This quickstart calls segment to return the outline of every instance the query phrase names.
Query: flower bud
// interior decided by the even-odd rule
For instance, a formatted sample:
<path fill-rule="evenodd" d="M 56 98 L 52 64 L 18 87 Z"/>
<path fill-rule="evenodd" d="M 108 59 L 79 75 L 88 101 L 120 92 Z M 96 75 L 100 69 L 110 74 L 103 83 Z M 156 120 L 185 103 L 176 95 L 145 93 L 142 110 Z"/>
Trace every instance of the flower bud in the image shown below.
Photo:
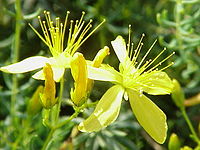
<path fill-rule="evenodd" d="M 94 59 L 92 65 L 94 67 L 99 68 L 103 61 L 106 56 L 110 54 L 109 49 L 109 47 L 105 46 L 103 49 L 99 50 Z"/>
<path fill-rule="evenodd" d="M 169 140 L 168 147 L 169 150 L 180 150 L 180 148 L 181 144 L 179 139 L 177 135 L 174 133 L 172 133 Z"/>
<path fill-rule="evenodd" d="M 173 81 L 173 88 L 172 93 L 171 97 L 172 95 L 172 100 L 173 100 L 177 107 L 182 108 L 184 107 L 184 102 L 185 98 L 183 90 L 182 90 L 180 85 L 176 79 L 173 79 L 172 83 Z"/>
<path fill-rule="evenodd" d="M 179 150 L 194 150 L 192 148 L 188 146 L 184 146 L 184 147 Z"/>
<path fill-rule="evenodd" d="M 44 92 L 40 94 L 41 102 L 44 108 L 49 109 L 53 107 L 57 102 L 57 99 L 55 97 L 56 91 L 55 82 L 53 76 L 53 72 L 50 64 L 47 63 L 46 66 L 43 67 L 43 71 L 45 79 L 45 86 L 43 91 Z"/>
<path fill-rule="evenodd" d="M 40 93 L 44 92 L 43 91 L 43 86 L 38 86 L 38 87 L 34 93 L 32 97 L 29 101 L 28 103 L 27 110 L 28 115 L 34 115 L 36 114 L 41 110 L 42 106 L 40 102 Z"/>
<path fill-rule="evenodd" d="M 105 46 L 103 49 L 99 50 L 94 59 L 92 62 L 92 67 L 94 67 L 99 68 L 103 61 L 106 56 L 110 54 L 109 49 L 109 47 Z M 90 93 L 93 86 L 93 80 L 92 79 L 88 79 L 87 92 Z"/>
<path fill-rule="evenodd" d="M 73 78 L 75 82 L 74 83 L 74 90 L 71 90 L 71 98 L 74 104 L 78 106 L 82 106 L 81 105 L 86 102 L 85 101 L 87 97 L 87 91 L 86 93 L 87 87 L 87 78 L 88 80 L 87 67 L 86 61 L 85 59 L 81 53 L 75 53 L 72 59 L 71 64 L 71 71 Z"/>

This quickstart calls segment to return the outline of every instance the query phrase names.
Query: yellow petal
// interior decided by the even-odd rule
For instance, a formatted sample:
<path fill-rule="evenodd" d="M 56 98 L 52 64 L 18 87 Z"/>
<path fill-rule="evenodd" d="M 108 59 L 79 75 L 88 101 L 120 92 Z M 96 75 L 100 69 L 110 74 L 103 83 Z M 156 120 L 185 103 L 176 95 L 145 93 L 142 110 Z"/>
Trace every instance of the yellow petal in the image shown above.
<path fill-rule="evenodd" d="M 170 94 L 172 92 L 173 86 L 172 80 L 170 79 L 168 75 L 164 72 L 156 71 L 152 71 L 151 73 L 143 74 L 137 78 L 137 82 L 141 82 L 144 86 L 145 85 L 142 89 L 144 91 L 149 94 L 155 95 L 159 95 Z"/>
<path fill-rule="evenodd" d="M 165 140 L 167 135 L 167 129 L 166 116 L 161 109 L 154 104 L 151 100 L 142 94 L 139 93 L 129 89 L 128 92 L 129 99 L 130 101 L 131 107 L 137 119 L 140 124 L 151 137 L 157 142 L 161 144 L 164 143 Z"/>
<path fill-rule="evenodd" d="M 52 67 L 53 73 L 53 75 L 54 81 L 59 82 L 64 74 L 65 68 L 60 68 Z M 43 70 L 42 70 L 40 71 L 39 71 L 32 76 L 34 79 L 41 80 L 45 80 Z"/>
<path fill-rule="evenodd" d="M 94 111 L 86 120 L 79 124 L 78 129 L 83 132 L 90 132 L 97 131 L 109 125 L 113 122 L 115 121 L 118 116 L 120 109 L 123 95 L 124 91 L 123 87 L 119 86 L 121 85 L 116 85 L 108 89 L 108 90 L 102 97 L 96 107 Z"/>
<path fill-rule="evenodd" d="M 122 36 L 117 36 L 117 38 L 113 41 L 111 41 L 111 43 L 118 58 L 121 63 L 124 63 L 127 57 L 126 45 L 125 41 Z"/>
<path fill-rule="evenodd" d="M 122 83 L 122 77 L 120 73 L 118 72 L 113 68 L 109 66 L 108 65 L 106 69 L 105 66 L 103 70 L 103 68 L 96 68 L 89 66 L 88 67 L 88 78 L 95 80 L 105 81 L 109 81 L 118 83 Z"/>
<path fill-rule="evenodd" d="M 17 63 L 16 63 L 6 66 L 0 68 L 1 71 L 9 73 L 23 73 L 38 69 L 43 67 L 47 62 L 48 64 L 49 59 L 45 57 L 39 56 L 33 56 L 35 57 L 30 57 L 23 60 Z"/>

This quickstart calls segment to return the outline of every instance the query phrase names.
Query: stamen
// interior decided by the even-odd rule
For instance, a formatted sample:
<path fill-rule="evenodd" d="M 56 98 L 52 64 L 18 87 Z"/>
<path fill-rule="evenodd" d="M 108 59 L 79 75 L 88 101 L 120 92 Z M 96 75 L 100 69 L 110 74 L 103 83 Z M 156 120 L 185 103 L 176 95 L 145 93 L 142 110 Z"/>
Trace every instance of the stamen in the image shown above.
<path fill-rule="evenodd" d="M 78 27 L 79 29 L 79 25 L 80 26 L 85 14 L 84 10 L 83 12 L 82 10 L 82 15 L 79 22 Z"/>
<path fill-rule="evenodd" d="M 42 29 L 44 35 L 47 42 L 48 43 L 48 47 L 51 47 L 49 45 L 51 45 L 51 43 L 49 37 L 48 32 L 46 28 L 46 26 L 43 22 L 42 24 L 41 18 L 42 17 L 38 16 L 39 23 Z"/>
<path fill-rule="evenodd" d="M 137 55 L 136 55 L 134 60 L 132 59 L 133 62 L 136 66 L 135 62 L 137 59 L 139 55 L 143 45 L 145 44 L 141 43 L 140 44 L 140 45 L 137 51 Z M 133 56 L 133 58 L 134 58 L 134 57 Z"/>
<path fill-rule="evenodd" d="M 147 71 L 151 71 L 156 68 L 157 70 L 156 66 L 157 68 L 158 66 L 163 64 L 162 63 L 166 61 L 168 59 L 173 55 L 176 53 L 174 51 L 173 53 L 169 55 L 169 56 L 164 59 L 159 63 L 153 67 L 149 70 Z"/>
<path fill-rule="evenodd" d="M 143 57 L 138 66 L 137 65 L 137 69 L 139 69 L 145 59 L 152 49 L 157 41 L 156 39 L 154 42 L 146 53 Z"/>
<path fill-rule="evenodd" d="M 60 23 L 60 36 L 61 42 L 60 47 L 61 45 L 60 49 L 62 52 L 63 48 L 64 41 L 63 34 L 64 34 L 63 31 L 63 25 L 64 24 Z"/>
<path fill-rule="evenodd" d="M 47 13 L 46 9 L 44 12 L 44 15 L 47 22 L 48 27 L 50 27 L 50 23 Z M 48 14 L 50 14 L 49 11 Z"/>
<path fill-rule="evenodd" d="M 154 61 L 155 62 L 159 56 L 160 57 L 163 53 L 165 50 L 166 52 L 166 48 L 165 48 L 155 57 L 157 58 L 154 58 L 152 62 L 146 67 L 147 68 L 152 64 L 153 64 Z"/>
<path fill-rule="evenodd" d="M 88 36 L 87 34 L 87 38 L 86 36 L 83 41 L 80 43 L 78 49 L 91 35 L 103 24 L 106 20 L 105 19 L 96 27 L 94 27 L 96 28 L 92 30 L 89 34 Z"/>
<path fill-rule="evenodd" d="M 56 55 L 58 55 L 63 51 L 64 47 L 64 42 L 65 32 L 67 27 L 68 19 L 70 13 L 68 10 L 65 19 L 64 25 L 60 22 L 60 18 L 58 16 L 55 20 L 55 22 L 51 19 L 50 12 L 48 11 L 44 11 L 44 14 L 46 21 L 42 21 L 39 15 L 38 17 L 39 23 L 42 29 L 42 31 L 44 35 L 43 36 L 38 33 L 34 27 L 29 24 L 30 26 L 33 30 L 39 37 L 49 48 L 53 56 Z M 82 12 L 82 16 L 81 16 L 80 20 L 76 20 L 76 22 L 74 25 L 73 20 L 70 21 L 69 36 L 68 34 L 67 46 L 64 51 L 65 52 L 66 51 L 73 55 L 78 48 L 98 29 L 105 21 L 104 19 L 92 32 L 90 32 L 84 39 L 84 37 L 88 32 L 92 26 L 91 24 L 92 20 L 90 20 L 88 24 L 85 27 L 85 21 L 83 20 L 85 13 L 86 12 Z"/>
<path fill-rule="evenodd" d="M 71 20 L 70 22 L 70 26 L 68 40 L 68 46 L 71 40 L 72 33 L 73 27 L 73 22 L 75 21 Z"/>
<path fill-rule="evenodd" d="M 85 35 L 90 29 L 92 26 L 90 23 L 92 22 L 89 22 L 88 24 L 84 29 L 79 37 L 77 41 L 73 46 L 73 49 L 71 53 L 73 55 L 75 52 L 80 46 L 80 44 L 82 40 Z"/>
<path fill-rule="evenodd" d="M 136 61 L 141 49 L 141 43 L 143 46 L 142 41 L 145 35 L 144 33 L 143 33 L 141 37 L 137 47 L 134 53 L 133 58 L 135 58 L 134 61 L 135 59 L 134 63 Z"/>
<path fill-rule="evenodd" d="M 65 19 L 63 32 L 62 37 L 62 45 L 63 47 L 64 42 L 64 38 L 67 24 L 69 15 L 70 13 L 68 10 L 65 18 Z M 69 42 L 69 38 L 68 36 L 68 40 Z M 70 27 L 71 29 L 71 24 Z M 62 48 L 62 49 L 63 49 L 64 48 Z"/>
<path fill-rule="evenodd" d="M 164 67 L 165 68 L 160 69 L 160 71 L 162 71 L 175 64 L 173 63 L 175 62 L 171 62 L 171 63 Z"/>
<path fill-rule="evenodd" d="M 29 23 L 28 25 L 32 28 L 32 29 L 38 36 L 48 47 L 49 45 L 45 40 L 34 27 Z"/>
<path fill-rule="evenodd" d="M 127 47 L 128 53 L 129 55 L 130 49 L 131 37 L 131 25 L 129 25 L 128 32 L 129 32 L 128 36 L 129 34 Z"/>

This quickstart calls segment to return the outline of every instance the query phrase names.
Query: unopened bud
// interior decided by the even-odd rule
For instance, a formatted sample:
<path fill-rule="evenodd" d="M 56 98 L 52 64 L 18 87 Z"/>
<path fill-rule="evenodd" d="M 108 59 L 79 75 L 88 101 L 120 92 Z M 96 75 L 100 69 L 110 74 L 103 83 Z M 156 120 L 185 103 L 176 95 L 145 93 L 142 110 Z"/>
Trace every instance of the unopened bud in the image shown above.
<path fill-rule="evenodd" d="M 88 81 L 87 66 L 86 61 L 82 54 L 80 53 L 75 53 L 72 59 L 71 64 L 71 72 L 74 79 L 74 90 L 71 90 L 71 98 L 74 104 L 78 106 L 80 106 L 84 103 L 87 98 L 87 79 Z"/>
<path fill-rule="evenodd" d="M 43 91 L 43 86 L 38 86 L 38 87 L 34 93 L 32 97 L 29 101 L 28 103 L 27 110 L 28 115 L 34 115 L 36 114 L 41 110 L 42 106 L 40 102 L 40 93 L 44 92 Z"/>
<path fill-rule="evenodd" d="M 180 85 L 176 79 L 173 79 L 172 83 L 173 81 L 173 88 L 171 96 L 172 96 L 172 100 L 173 100 L 177 107 L 182 108 L 184 107 L 184 102 L 185 98 L 184 93 Z"/>
<path fill-rule="evenodd" d="M 106 56 L 110 54 L 109 47 L 105 46 L 103 49 L 99 50 L 94 59 L 92 63 L 92 67 L 99 68 L 103 61 Z M 87 92 L 90 93 L 93 86 L 93 82 L 95 82 L 91 79 L 88 79 Z"/>
<path fill-rule="evenodd" d="M 53 76 L 53 72 L 50 64 L 47 63 L 46 66 L 43 67 L 43 71 L 45 79 L 45 86 L 43 91 L 44 92 L 40 94 L 41 102 L 44 108 L 48 109 L 53 107 L 57 102 L 57 99 L 55 97 L 56 91 L 55 82 Z"/>
<path fill-rule="evenodd" d="M 179 150 L 194 150 L 192 148 L 188 146 L 184 146 L 184 147 Z"/>
<path fill-rule="evenodd" d="M 179 139 L 177 135 L 174 133 L 172 133 L 169 140 L 168 147 L 169 150 L 180 150 L 180 148 L 181 144 Z"/>

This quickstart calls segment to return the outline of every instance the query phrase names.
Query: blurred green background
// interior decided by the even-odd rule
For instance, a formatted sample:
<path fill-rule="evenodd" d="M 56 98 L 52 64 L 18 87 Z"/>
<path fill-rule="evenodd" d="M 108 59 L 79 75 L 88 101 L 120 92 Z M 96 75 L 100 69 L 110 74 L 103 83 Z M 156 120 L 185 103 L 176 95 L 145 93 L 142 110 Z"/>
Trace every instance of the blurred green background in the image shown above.
<path fill-rule="evenodd" d="M 199 107 L 200 99 L 197 95 L 200 93 L 200 0 L 95 0 L 25 0 L 21 2 L 22 16 L 20 21 L 21 27 L 19 60 L 32 56 L 39 55 L 50 56 L 48 49 L 36 35 L 28 25 L 29 22 L 40 32 L 41 32 L 37 19 L 37 15 L 43 16 L 43 10 L 49 10 L 53 17 L 59 16 L 63 21 L 67 11 L 70 11 L 70 19 L 76 19 L 80 18 L 82 10 L 86 12 L 85 20 L 93 19 L 94 26 L 106 18 L 106 23 L 85 42 L 78 51 L 83 53 L 86 59 L 92 60 L 99 49 L 107 45 L 111 50 L 111 55 L 103 62 L 108 63 L 116 68 L 119 63 L 111 46 L 110 42 L 115 39 L 117 35 L 121 35 L 128 40 L 128 25 L 132 24 L 132 40 L 136 45 L 140 38 L 142 33 L 145 33 L 144 45 L 140 56 L 143 56 L 155 39 L 159 39 L 157 43 L 154 47 L 149 57 L 154 57 L 165 47 L 169 50 L 158 60 L 162 60 L 174 51 L 177 53 L 165 63 L 166 65 L 173 61 L 174 65 L 166 70 L 170 77 L 178 80 L 182 87 L 187 100 L 195 99 L 196 103 L 191 106 L 187 106 L 186 110 L 198 136 L 200 132 L 198 128 L 200 120 L 200 111 Z M 95 134 L 78 133 L 74 138 L 71 133 L 72 127 L 91 113 L 91 110 L 86 111 L 70 126 L 60 129 L 57 134 L 59 137 L 51 149 L 65 149 L 66 145 L 73 145 L 74 149 L 89 149 L 93 150 L 102 149 L 118 150 L 123 149 L 132 150 L 168 149 L 168 144 L 169 138 L 172 133 L 176 133 L 180 138 L 182 145 L 187 145 L 194 148 L 196 144 L 190 137 L 190 131 L 180 111 L 173 102 L 170 96 L 152 96 L 151 99 L 167 114 L 169 127 L 167 140 L 163 145 L 159 145 L 152 141 L 148 136 L 141 128 L 132 114 L 129 104 L 124 101 L 120 116 L 117 121 L 107 128 Z M 38 85 L 43 84 L 43 81 L 37 81 L 31 78 L 32 73 L 18 74 L 18 84 L 19 90 L 17 95 L 16 108 L 16 115 L 20 118 L 19 127 L 10 124 L 10 103 L 12 84 L 12 79 L 11 75 L 0 72 L 0 148 L 8 150 L 19 133 L 20 123 L 23 127 L 23 118 L 26 118 L 26 107 L 29 100 Z M 0 67 L 11 63 L 13 59 L 15 28 L 15 0 L 0 0 Z M 42 144 L 47 134 L 47 130 L 43 126 L 41 122 L 41 114 L 33 117 L 33 128 L 27 136 L 32 137 L 26 139 L 18 145 L 17 149 L 38 149 Z M 103 94 L 112 84 L 105 82 L 96 82 L 90 98 L 94 101 L 100 98 Z M 68 73 L 65 80 L 69 82 L 65 87 L 65 99 L 69 98 L 69 91 L 73 84 L 72 79 Z M 74 110 L 66 104 L 62 106 L 62 115 L 70 115 Z"/>

